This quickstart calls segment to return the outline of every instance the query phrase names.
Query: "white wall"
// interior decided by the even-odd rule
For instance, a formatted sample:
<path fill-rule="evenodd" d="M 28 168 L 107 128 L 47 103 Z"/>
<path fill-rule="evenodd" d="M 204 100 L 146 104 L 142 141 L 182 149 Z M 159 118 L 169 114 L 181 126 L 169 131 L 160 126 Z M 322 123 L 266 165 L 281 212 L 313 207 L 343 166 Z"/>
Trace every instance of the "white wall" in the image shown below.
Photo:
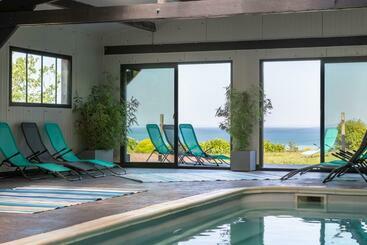
<path fill-rule="evenodd" d="M 20 123 L 24 121 L 33 122 L 37 122 L 41 128 L 44 122 L 50 121 L 59 123 L 71 148 L 78 150 L 82 148 L 73 124 L 75 117 L 72 112 L 72 109 L 46 108 L 9 106 L 9 46 L 13 46 L 63 54 L 72 56 L 72 97 L 77 92 L 80 96 L 84 96 L 88 95 L 92 85 L 99 83 L 101 78 L 103 49 L 100 42 L 99 36 L 80 31 L 78 26 L 45 26 L 41 27 L 27 27 L 19 28 L 5 45 L 0 50 L 0 121 L 8 122 L 11 126 L 15 134 L 18 143 L 24 152 L 28 152 L 27 148 L 20 130 Z"/>
<path fill-rule="evenodd" d="M 104 35 L 103 42 L 104 46 L 114 45 L 153 44 L 195 42 L 251 40 L 311 37 L 325 37 L 359 35 L 367 35 L 367 9 L 357 9 L 353 10 L 334 11 L 319 13 L 301 13 L 297 14 L 259 15 L 238 16 L 227 18 L 203 20 L 183 20 L 158 23 L 158 32 L 152 33 L 136 30 L 126 30 L 108 35 Z M 286 58 L 322 57 L 333 56 L 356 56 L 367 55 L 367 46 L 349 47 L 308 48 L 260 50 L 242 50 L 224 51 L 148 54 L 110 55 L 104 56 L 104 70 L 114 74 L 119 74 L 121 64 L 176 62 L 228 60 L 233 60 L 233 86 L 237 89 L 248 89 L 252 84 L 258 84 L 260 79 L 259 63 L 261 59 Z M 259 144 L 259 138 L 258 129 L 255 129 L 252 139 L 252 148 L 258 150 Z"/>

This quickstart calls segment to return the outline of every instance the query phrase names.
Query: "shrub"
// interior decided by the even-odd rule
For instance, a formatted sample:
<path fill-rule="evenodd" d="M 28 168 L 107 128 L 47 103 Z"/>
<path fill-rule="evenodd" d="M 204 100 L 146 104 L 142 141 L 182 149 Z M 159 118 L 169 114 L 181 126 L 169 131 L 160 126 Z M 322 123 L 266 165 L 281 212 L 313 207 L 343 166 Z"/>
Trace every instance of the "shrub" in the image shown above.
<path fill-rule="evenodd" d="M 212 139 L 214 140 L 210 140 L 203 142 L 201 142 L 200 145 L 203 149 L 206 152 L 210 154 L 220 154 L 229 155 L 230 153 L 230 143 L 227 141 L 223 139 Z"/>
<path fill-rule="evenodd" d="M 137 140 L 133 139 L 135 138 L 130 138 L 129 136 L 128 141 L 127 150 L 129 153 L 134 152 L 136 147 L 138 144 Z"/>
<path fill-rule="evenodd" d="M 265 140 L 264 143 L 264 151 L 267 152 L 284 152 L 286 149 L 285 145 L 281 144 L 272 143 L 271 141 L 267 140 Z"/>
<path fill-rule="evenodd" d="M 352 120 L 347 120 L 345 123 L 345 138 L 346 148 L 350 149 L 351 150 L 357 150 L 365 133 L 367 128 L 367 126 L 362 120 L 358 119 L 358 120 L 354 119 Z M 338 125 L 338 130 L 339 132 L 337 141 L 339 146 L 341 146 L 341 124 Z"/>
<path fill-rule="evenodd" d="M 138 143 L 134 149 L 134 152 L 137 153 L 151 153 L 154 149 L 154 147 L 150 139 L 143 139 L 142 141 L 138 142 Z"/>

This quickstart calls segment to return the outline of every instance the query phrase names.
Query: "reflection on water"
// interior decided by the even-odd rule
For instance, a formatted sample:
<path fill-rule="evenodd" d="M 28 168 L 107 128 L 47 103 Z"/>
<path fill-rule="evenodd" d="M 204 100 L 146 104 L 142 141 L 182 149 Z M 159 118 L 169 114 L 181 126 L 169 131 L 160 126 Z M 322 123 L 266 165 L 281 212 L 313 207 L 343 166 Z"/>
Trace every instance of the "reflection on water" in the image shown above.
<path fill-rule="evenodd" d="M 367 230 L 366 219 L 304 218 L 291 216 L 279 215 L 277 216 L 264 216 L 247 218 L 239 217 L 229 220 L 221 224 L 214 225 L 194 235 L 179 239 L 178 244 L 222 244 L 269 245 L 277 244 L 288 245 L 300 244 L 311 245 L 318 244 L 323 245 L 332 244 L 339 245 L 367 244 Z"/>

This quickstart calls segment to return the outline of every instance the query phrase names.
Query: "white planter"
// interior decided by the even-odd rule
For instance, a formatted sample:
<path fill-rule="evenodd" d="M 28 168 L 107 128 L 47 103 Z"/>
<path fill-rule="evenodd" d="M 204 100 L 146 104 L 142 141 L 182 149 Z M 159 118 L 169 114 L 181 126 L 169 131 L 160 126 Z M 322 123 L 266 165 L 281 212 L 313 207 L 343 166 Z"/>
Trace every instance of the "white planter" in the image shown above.
<path fill-rule="evenodd" d="M 231 170 L 234 171 L 242 171 L 247 172 L 256 170 L 256 162 L 257 164 L 256 158 L 257 154 L 256 151 L 235 151 L 231 152 Z"/>
<path fill-rule="evenodd" d="M 78 154 L 80 158 L 85 159 L 94 159 L 106 161 L 111 162 L 113 162 L 113 149 L 109 150 L 90 150 L 84 151 Z"/>

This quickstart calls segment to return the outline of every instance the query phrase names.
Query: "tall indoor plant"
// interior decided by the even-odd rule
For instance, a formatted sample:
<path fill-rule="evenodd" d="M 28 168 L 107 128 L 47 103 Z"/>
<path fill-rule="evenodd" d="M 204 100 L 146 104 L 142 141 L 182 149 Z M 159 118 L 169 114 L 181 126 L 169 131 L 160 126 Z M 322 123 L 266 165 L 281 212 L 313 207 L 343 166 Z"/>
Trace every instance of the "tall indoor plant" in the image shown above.
<path fill-rule="evenodd" d="M 74 98 L 74 112 L 80 114 L 76 122 L 76 126 L 88 150 L 84 152 L 84 157 L 93 157 L 97 159 L 113 161 L 113 149 L 121 145 L 126 145 L 127 139 L 127 132 L 130 126 L 136 123 L 136 118 L 135 113 L 139 104 L 136 99 L 132 98 L 127 102 L 121 99 L 116 99 L 115 94 L 116 89 L 112 88 L 110 81 L 106 84 L 102 85 L 97 85 L 92 88 L 91 93 L 85 100 L 78 96 Z"/>
<path fill-rule="evenodd" d="M 256 151 L 249 149 L 251 137 L 254 128 L 261 119 L 263 114 L 268 113 L 272 108 L 271 101 L 265 97 L 262 90 L 257 86 L 252 86 L 249 90 L 241 91 L 228 88 L 226 90 L 226 101 L 225 105 L 219 108 L 215 115 L 224 119 L 219 126 L 221 129 L 225 130 L 232 136 L 231 168 L 233 170 L 252 171 L 256 169 Z"/>

